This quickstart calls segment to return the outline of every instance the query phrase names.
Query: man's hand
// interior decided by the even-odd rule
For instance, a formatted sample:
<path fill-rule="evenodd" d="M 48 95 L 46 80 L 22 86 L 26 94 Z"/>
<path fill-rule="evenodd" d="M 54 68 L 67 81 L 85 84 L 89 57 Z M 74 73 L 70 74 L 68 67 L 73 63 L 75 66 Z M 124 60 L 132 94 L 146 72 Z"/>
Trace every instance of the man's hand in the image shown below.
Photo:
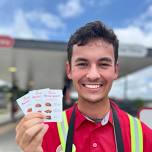
<path fill-rule="evenodd" d="M 29 113 L 23 118 L 22 119 L 19 123 L 16 128 L 16 141 L 17 143 L 24 152 L 43 152 L 42 147 L 42 143 L 43 137 L 46 132 L 48 129 L 48 125 L 43 123 L 44 115 L 43 115 L 40 113 Z"/>

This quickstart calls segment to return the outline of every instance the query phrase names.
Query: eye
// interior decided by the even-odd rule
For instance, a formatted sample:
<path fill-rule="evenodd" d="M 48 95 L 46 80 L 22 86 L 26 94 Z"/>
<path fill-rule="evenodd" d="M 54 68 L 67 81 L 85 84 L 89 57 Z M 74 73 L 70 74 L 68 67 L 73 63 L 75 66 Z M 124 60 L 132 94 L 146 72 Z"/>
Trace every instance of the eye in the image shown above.
<path fill-rule="evenodd" d="M 89 64 L 85 63 L 77 63 L 76 66 L 81 67 L 85 67 Z"/>
<path fill-rule="evenodd" d="M 99 67 L 104 68 L 106 68 L 110 66 L 110 64 L 108 63 L 101 63 L 100 62 Z"/>
<path fill-rule="evenodd" d="M 101 64 L 104 66 L 109 66 L 109 64 L 105 63 Z"/>

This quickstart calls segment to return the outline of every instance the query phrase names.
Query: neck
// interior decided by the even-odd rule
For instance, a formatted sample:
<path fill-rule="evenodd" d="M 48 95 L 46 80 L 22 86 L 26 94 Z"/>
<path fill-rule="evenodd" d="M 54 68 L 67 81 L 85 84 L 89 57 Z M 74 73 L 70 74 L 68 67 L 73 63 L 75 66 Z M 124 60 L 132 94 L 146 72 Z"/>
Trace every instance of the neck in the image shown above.
<path fill-rule="evenodd" d="M 104 117 L 107 112 L 109 112 L 110 108 L 110 104 L 109 99 L 104 99 L 106 100 L 103 100 L 99 102 L 90 102 L 78 100 L 78 108 L 80 112 L 92 118 L 100 119 Z"/>

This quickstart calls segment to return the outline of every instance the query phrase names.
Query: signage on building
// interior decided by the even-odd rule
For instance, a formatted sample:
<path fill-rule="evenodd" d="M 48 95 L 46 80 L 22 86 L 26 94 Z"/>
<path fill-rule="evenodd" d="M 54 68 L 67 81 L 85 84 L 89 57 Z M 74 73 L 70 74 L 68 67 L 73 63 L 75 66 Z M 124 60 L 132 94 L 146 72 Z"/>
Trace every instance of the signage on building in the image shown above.
<path fill-rule="evenodd" d="M 15 42 L 14 39 L 8 36 L 4 36 L 0 35 L 0 48 L 9 48 L 13 47 Z"/>
<path fill-rule="evenodd" d="M 142 121 L 146 124 L 152 129 L 152 118 L 151 120 L 152 112 L 152 108 L 144 108 L 140 110 L 139 113 L 139 119 Z"/>

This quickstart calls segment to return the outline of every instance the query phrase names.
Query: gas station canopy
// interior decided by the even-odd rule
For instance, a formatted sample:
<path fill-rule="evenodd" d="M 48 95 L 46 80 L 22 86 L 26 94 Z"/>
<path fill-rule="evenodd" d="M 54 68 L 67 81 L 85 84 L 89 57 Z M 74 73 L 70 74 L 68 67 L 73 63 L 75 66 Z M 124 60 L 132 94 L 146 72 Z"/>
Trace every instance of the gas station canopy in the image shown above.
<path fill-rule="evenodd" d="M 65 71 L 64 66 L 66 59 L 66 47 L 67 43 L 63 42 L 38 41 L 34 40 L 30 40 L 14 39 L 9 45 L 5 47 L 4 43 L 8 44 L 3 39 L 3 44 L 0 36 L 0 79 L 11 83 L 14 76 L 19 87 L 25 89 L 30 85 L 35 89 L 45 88 L 49 87 L 50 88 L 63 88 L 64 82 Z M 121 77 L 141 69 L 147 66 L 152 65 L 152 48 L 147 48 L 143 46 L 139 45 L 120 44 L 119 51 L 119 58 L 120 72 L 119 76 Z"/>

